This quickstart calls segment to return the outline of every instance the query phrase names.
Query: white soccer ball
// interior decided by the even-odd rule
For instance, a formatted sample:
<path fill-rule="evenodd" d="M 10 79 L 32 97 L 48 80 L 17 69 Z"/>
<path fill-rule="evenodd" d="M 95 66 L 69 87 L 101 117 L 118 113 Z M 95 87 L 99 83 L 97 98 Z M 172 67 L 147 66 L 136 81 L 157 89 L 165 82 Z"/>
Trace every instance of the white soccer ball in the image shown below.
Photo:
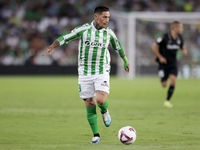
<path fill-rule="evenodd" d="M 128 145 L 133 143 L 136 139 L 137 135 L 136 131 L 133 127 L 129 126 L 124 126 L 126 127 L 123 127 L 119 130 L 118 135 L 119 140 L 124 144 Z"/>

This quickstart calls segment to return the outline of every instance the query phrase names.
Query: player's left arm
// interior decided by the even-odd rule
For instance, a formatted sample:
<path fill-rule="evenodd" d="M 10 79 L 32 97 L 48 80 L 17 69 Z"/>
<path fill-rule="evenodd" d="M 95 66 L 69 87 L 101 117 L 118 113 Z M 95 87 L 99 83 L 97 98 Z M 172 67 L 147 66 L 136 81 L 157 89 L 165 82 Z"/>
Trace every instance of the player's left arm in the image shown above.
<path fill-rule="evenodd" d="M 188 53 L 188 51 L 184 45 L 183 44 L 181 51 L 182 49 L 182 53 L 186 56 Z"/>
<path fill-rule="evenodd" d="M 180 35 L 179 35 L 181 40 L 181 44 L 180 47 L 182 51 L 182 52 L 185 56 L 189 53 L 188 52 L 184 44 L 184 41 L 182 36 Z"/>
<path fill-rule="evenodd" d="M 129 73 L 129 70 L 130 66 L 128 60 L 128 59 L 124 53 L 124 55 L 120 57 L 123 59 L 124 63 L 124 67 L 126 72 Z"/>
<path fill-rule="evenodd" d="M 111 35 L 111 41 L 110 39 L 111 46 L 112 46 L 114 50 L 118 51 L 119 54 L 122 59 L 123 59 L 124 63 L 124 68 L 127 73 L 129 73 L 129 70 L 130 66 L 128 60 L 128 58 L 126 56 L 122 46 L 120 42 L 117 38 L 115 34 L 113 33 L 115 32 L 111 32 L 110 37 Z"/>

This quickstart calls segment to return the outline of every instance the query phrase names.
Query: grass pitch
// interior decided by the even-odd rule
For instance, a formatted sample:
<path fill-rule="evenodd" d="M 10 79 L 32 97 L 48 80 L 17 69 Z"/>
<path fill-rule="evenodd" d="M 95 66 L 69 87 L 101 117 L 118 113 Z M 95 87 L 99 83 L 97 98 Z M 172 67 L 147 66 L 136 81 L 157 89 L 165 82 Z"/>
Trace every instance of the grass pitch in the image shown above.
<path fill-rule="evenodd" d="M 0 76 L 0 150 L 49 150 L 53 149 L 60 150 L 122 150 L 126 149 L 137 150 L 195 150 L 200 149 L 200 80 L 195 79 L 185 80 L 178 80 L 175 88 L 175 92 L 171 101 L 174 106 L 171 110 L 163 107 L 163 103 L 166 97 L 167 89 L 162 89 L 158 78 L 137 78 L 133 80 L 124 80 L 111 77 L 111 85 L 110 94 L 108 98 L 109 102 L 109 109 L 112 119 L 112 123 L 109 128 L 105 127 L 99 112 L 99 108 L 97 108 L 99 129 L 101 136 L 101 142 L 98 144 L 90 144 L 92 137 L 92 133 L 86 118 L 84 102 L 79 98 L 78 89 L 78 76 L 10 76 L 8 77 Z M 137 132 L 137 140 L 131 145 L 123 145 L 118 139 L 117 135 L 120 128 L 127 125 L 133 126 Z"/>

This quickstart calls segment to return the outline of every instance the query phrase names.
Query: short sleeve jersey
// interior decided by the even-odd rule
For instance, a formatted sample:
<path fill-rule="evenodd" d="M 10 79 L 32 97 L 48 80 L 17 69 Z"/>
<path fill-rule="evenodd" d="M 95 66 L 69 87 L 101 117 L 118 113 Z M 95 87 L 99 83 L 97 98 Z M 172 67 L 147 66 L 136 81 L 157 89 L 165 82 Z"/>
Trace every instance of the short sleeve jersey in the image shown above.
<path fill-rule="evenodd" d="M 157 38 L 156 43 L 158 44 L 159 48 L 159 50 L 160 54 L 166 58 L 169 65 L 177 63 L 176 55 L 178 50 L 183 48 L 184 43 L 183 39 L 181 35 L 178 35 L 176 39 L 173 39 L 170 33 L 166 33 L 161 37 Z M 157 62 L 159 62 L 159 60 L 157 57 Z"/>
<path fill-rule="evenodd" d="M 120 43 L 115 34 L 109 27 L 103 28 L 99 30 L 97 30 L 94 26 L 92 21 L 91 23 L 87 23 L 81 26 L 79 26 L 67 33 L 58 38 L 57 41 L 59 41 L 60 45 L 66 44 L 72 40 L 79 39 L 78 58 L 78 71 L 79 75 L 94 75 L 103 74 L 110 71 L 110 54 L 108 48 L 108 46 L 110 43 L 114 50 L 118 51 L 123 50 L 121 43 Z M 124 50 L 123 52 L 121 55 L 124 55 Z"/>

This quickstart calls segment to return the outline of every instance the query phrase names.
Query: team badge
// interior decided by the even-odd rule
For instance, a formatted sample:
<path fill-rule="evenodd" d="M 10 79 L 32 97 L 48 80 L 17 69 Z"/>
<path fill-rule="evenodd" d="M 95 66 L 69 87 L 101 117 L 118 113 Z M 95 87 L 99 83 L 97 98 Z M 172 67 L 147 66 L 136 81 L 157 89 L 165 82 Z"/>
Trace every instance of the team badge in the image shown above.
<path fill-rule="evenodd" d="M 160 43 L 162 41 L 162 37 L 158 37 L 160 38 L 157 38 L 156 42 L 157 40 L 157 43 Z"/>
<path fill-rule="evenodd" d="M 73 32 L 77 29 L 75 27 L 71 32 Z"/>

